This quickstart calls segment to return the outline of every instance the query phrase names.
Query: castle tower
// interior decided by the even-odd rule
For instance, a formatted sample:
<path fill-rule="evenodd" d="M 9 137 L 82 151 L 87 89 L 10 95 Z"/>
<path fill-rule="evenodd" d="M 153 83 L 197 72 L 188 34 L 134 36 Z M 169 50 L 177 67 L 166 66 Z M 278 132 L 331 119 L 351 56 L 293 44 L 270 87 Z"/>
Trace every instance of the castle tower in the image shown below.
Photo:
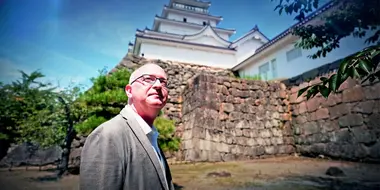
<path fill-rule="evenodd" d="M 137 29 L 132 52 L 136 55 L 142 55 L 147 58 L 184 62 L 217 67 L 228 68 L 235 64 L 236 60 L 235 56 L 236 48 L 231 48 L 232 42 L 229 41 L 230 36 L 235 33 L 235 29 L 227 29 L 218 27 L 218 24 L 224 19 L 220 16 L 216 16 L 209 14 L 210 2 L 205 2 L 197 0 L 170 0 L 169 5 L 165 5 L 160 16 L 156 15 L 151 29 L 146 28 L 142 30 Z"/>

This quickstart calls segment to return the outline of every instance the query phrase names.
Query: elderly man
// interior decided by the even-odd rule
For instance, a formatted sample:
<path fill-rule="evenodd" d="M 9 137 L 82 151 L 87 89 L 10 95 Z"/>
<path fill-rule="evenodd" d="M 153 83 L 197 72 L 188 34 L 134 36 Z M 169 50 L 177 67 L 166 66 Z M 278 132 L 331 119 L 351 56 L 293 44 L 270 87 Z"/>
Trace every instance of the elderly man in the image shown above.
<path fill-rule="evenodd" d="M 131 74 L 128 85 L 126 85 L 125 90 L 128 97 L 128 104 L 121 110 L 120 114 L 96 128 L 87 138 L 81 154 L 80 177 L 80 189 L 86 189 L 90 190 L 101 189 L 107 190 L 120 189 L 130 189 L 134 190 L 143 189 L 152 190 L 161 189 L 170 190 L 174 189 L 170 171 L 164 155 L 157 143 L 158 132 L 152 123 L 166 103 L 168 95 L 167 84 L 168 86 L 167 76 L 163 69 L 157 65 L 153 64 L 146 64 L 136 70 Z"/>

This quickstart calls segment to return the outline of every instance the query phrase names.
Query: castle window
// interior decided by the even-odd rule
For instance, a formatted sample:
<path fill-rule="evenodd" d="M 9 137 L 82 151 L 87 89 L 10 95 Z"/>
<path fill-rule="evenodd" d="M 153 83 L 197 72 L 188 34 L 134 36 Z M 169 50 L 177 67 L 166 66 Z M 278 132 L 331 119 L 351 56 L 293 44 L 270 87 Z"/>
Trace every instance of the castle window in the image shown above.
<path fill-rule="evenodd" d="M 261 79 L 266 80 L 270 79 L 269 78 L 269 73 L 270 69 L 269 66 L 269 62 L 264 63 L 263 65 L 259 66 L 259 74 L 261 77 Z"/>
<path fill-rule="evenodd" d="M 183 22 L 187 22 L 187 19 L 185 18 L 183 18 Z"/>
<path fill-rule="evenodd" d="M 205 20 L 204 22 L 203 20 L 203 26 L 207 25 L 206 24 Z"/>
<path fill-rule="evenodd" d="M 302 56 L 302 53 L 300 48 L 293 48 L 293 49 L 287 52 L 286 53 L 287 61 L 289 62 L 293 60 Z"/>
<path fill-rule="evenodd" d="M 272 74 L 273 79 L 276 79 L 277 77 L 277 64 L 276 59 L 272 59 L 274 60 L 271 60 L 271 64 Z"/>

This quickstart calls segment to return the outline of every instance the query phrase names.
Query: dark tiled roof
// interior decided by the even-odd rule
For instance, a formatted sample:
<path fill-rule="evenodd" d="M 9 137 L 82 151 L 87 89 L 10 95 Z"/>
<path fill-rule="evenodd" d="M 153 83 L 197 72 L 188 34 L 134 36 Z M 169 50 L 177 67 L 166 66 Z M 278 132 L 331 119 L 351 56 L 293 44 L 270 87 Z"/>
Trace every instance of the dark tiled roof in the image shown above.
<path fill-rule="evenodd" d="M 184 12 L 192 14 L 206 16 L 206 17 L 210 17 L 220 20 L 224 17 L 220 16 L 211 15 L 207 13 L 199 13 L 194 11 L 194 12 L 187 11 L 182 9 L 177 8 L 173 8 L 165 5 L 164 8 L 172 10 L 181 11 L 179 12 Z"/>
<path fill-rule="evenodd" d="M 147 27 L 143 30 L 137 29 L 135 30 L 138 32 L 145 33 L 145 30 L 149 32 L 159 33 L 169 35 L 176 36 L 180 38 L 184 37 L 183 36 L 183 35 L 176 34 L 174 33 L 164 32 L 160 32 L 152 30 Z"/>
<path fill-rule="evenodd" d="M 220 49 L 233 51 L 237 51 L 235 49 L 222 47 L 209 45 L 203 44 L 194 43 L 181 41 L 165 39 L 150 37 L 140 35 L 136 35 L 136 37 L 141 38 L 157 40 L 171 42 L 186 44 L 191 45 L 206 47 Z"/>
<path fill-rule="evenodd" d="M 252 33 L 257 31 L 258 32 L 262 35 L 269 41 L 269 38 L 264 35 L 259 29 L 257 25 L 256 24 L 254 28 L 253 28 L 247 33 L 243 36 L 232 42 L 232 43 L 236 43 L 241 40 L 245 38 L 247 36 L 251 34 L 252 34 Z"/>

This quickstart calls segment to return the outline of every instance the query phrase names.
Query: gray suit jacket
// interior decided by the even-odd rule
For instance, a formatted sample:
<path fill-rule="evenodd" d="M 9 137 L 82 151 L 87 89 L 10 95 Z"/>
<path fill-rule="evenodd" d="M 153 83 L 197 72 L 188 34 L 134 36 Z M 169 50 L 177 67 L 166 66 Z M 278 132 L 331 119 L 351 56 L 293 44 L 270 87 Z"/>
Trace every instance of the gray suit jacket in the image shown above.
<path fill-rule="evenodd" d="M 146 135 L 141 128 L 136 120 L 130 112 L 131 110 L 124 108 L 118 115 L 96 128 L 87 138 L 81 154 L 80 175 L 80 189 L 87 190 L 94 190 L 98 189 L 111 190 L 129 189 L 134 190 L 154 190 L 159 189 L 174 190 L 171 174 L 166 160 L 163 155 L 165 165 L 166 175 L 164 175 L 160 162 L 156 155 L 155 151 Z M 163 156 L 162 150 L 160 149 Z"/>

